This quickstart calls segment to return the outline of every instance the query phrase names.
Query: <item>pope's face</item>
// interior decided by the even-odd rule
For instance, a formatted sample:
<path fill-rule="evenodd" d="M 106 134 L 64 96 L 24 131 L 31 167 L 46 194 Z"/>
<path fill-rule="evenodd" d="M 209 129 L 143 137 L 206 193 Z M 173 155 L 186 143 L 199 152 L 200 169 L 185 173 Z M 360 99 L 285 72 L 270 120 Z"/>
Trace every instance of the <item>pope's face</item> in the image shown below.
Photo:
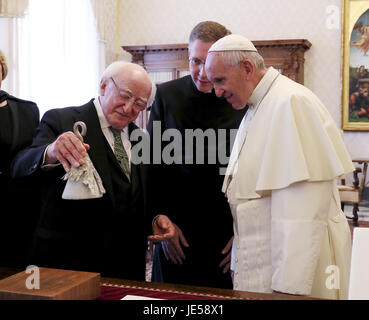
<path fill-rule="evenodd" d="M 205 63 L 208 51 L 211 46 L 214 42 L 204 42 L 197 39 L 191 43 L 189 47 L 189 59 L 190 61 L 189 66 L 192 79 L 194 83 L 199 91 L 206 92 L 210 91 L 213 87 L 211 83 L 208 79 L 206 75 L 205 68 Z"/>
<path fill-rule="evenodd" d="M 218 97 L 225 97 L 234 109 L 243 109 L 252 93 L 253 89 L 250 82 L 247 79 L 247 72 L 241 63 L 235 67 L 225 64 L 220 56 L 218 52 L 212 52 L 208 54 L 205 67 L 207 75 L 214 87 L 215 92 Z"/>

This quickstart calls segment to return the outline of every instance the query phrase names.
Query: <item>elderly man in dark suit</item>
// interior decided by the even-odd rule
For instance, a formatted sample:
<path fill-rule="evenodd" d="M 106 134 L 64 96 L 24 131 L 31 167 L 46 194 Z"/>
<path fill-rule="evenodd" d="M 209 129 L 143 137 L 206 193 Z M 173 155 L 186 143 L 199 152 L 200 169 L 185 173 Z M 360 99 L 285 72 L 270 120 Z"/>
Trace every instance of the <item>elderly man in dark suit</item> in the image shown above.
<path fill-rule="evenodd" d="M 138 65 L 119 61 L 113 63 L 105 70 L 100 83 L 100 95 L 83 106 L 49 110 L 43 117 L 32 145 L 18 156 L 14 162 L 13 173 L 15 177 L 34 175 L 42 182 L 42 209 L 31 250 L 29 263 L 41 266 L 99 272 L 104 276 L 143 280 L 145 276 L 145 254 L 147 243 L 146 237 L 150 230 L 144 226 L 146 197 L 145 188 L 147 175 L 145 165 L 131 162 L 131 149 L 137 142 L 129 140 L 132 131 L 138 129 L 133 122 L 141 111 L 145 110 L 151 99 L 154 87 L 146 71 Z M 61 197 L 66 184 L 61 178 L 72 167 L 77 168 L 84 164 L 87 153 L 101 179 L 106 192 L 101 198 L 78 200 L 66 200 Z M 71 131 L 76 121 L 83 121 L 88 128 L 83 143 Z"/>

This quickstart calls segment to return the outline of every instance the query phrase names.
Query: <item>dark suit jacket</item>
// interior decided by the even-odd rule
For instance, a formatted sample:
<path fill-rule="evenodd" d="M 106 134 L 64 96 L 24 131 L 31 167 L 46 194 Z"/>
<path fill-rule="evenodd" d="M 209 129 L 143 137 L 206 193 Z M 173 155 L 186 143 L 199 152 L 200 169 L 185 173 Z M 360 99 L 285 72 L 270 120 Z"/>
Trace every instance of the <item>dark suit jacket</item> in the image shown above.
<path fill-rule="evenodd" d="M 230 155 L 230 136 L 222 143 L 218 138 L 215 144 L 205 140 L 204 146 L 205 164 L 186 164 L 185 158 L 189 156 L 182 155 L 182 164 L 162 165 L 155 165 L 155 185 L 150 188 L 150 196 L 154 197 L 154 214 L 166 214 L 180 227 L 191 247 L 186 250 L 186 259 L 184 264 L 180 266 L 173 265 L 162 259 L 164 281 L 206 286 L 221 287 L 226 287 L 218 265 L 223 258 L 220 253 L 233 234 L 232 217 L 227 201 L 221 189 L 224 176 L 220 174 L 219 168 L 227 168 L 227 163 L 220 163 L 218 156 L 215 164 L 207 164 L 208 151 L 228 150 L 226 155 Z M 214 92 L 206 93 L 198 91 L 193 82 L 191 76 L 181 78 L 158 85 L 155 101 L 152 107 L 148 126 L 148 130 L 153 140 L 155 135 L 153 131 L 155 121 L 161 121 L 160 129 L 163 133 L 167 129 L 178 129 L 182 134 L 182 144 L 179 148 L 184 150 L 185 134 L 185 129 L 200 130 L 214 129 L 217 136 L 219 129 L 237 129 L 244 115 L 246 110 L 237 111 L 223 99 L 217 98 Z M 196 158 L 196 153 L 194 149 L 194 162 Z"/>
<path fill-rule="evenodd" d="M 148 230 L 145 225 L 145 205 L 146 197 L 145 188 L 146 170 L 144 166 L 131 164 L 131 183 L 128 182 L 102 132 L 94 104 L 92 99 L 87 105 L 52 110 L 45 113 L 31 147 L 19 154 L 14 163 L 13 172 L 15 177 L 32 175 L 37 177 L 42 183 L 42 203 L 41 214 L 35 234 L 29 262 L 36 265 L 70 269 L 101 272 L 105 276 L 144 280 L 145 273 L 145 260 L 146 238 Z M 85 200 L 65 200 L 61 198 L 66 182 L 61 179 L 65 173 L 61 165 L 51 170 L 42 170 L 41 165 L 46 147 L 51 143 L 62 133 L 68 131 L 73 131 L 73 124 L 77 121 L 84 121 L 87 127 L 87 134 L 84 138 L 84 142 L 90 145 L 89 155 L 102 180 L 106 193 L 102 198 Z M 133 124 L 129 124 L 129 131 L 138 128 Z"/>
<path fill-rule="evenodd" d="M 7 157 L 8 161 L 4 166 L 0 168 L 0 197 L 1 201 L 0 216 L 0 266 L 17 267 L 23 267 L 25 263 L 25 257 L 30 239 L 33 223 L 38 212 L 37 192 L 29 189 L 32 182 L 28 179 L 11 179 L 11 161 L 19 151 L 30 145 L 39 123 L 39 111 L 37 105 L 33 102 L 24 100 L 8 95 L 7 100 L 11 116 L 12 140 L 11 150 L 9 155 L 2 154 L 2 156 Z M 24 202 L 19 200 L 19 195 L 22 195 Z M 28 209 L 31 204 L 32 210 Z"/>

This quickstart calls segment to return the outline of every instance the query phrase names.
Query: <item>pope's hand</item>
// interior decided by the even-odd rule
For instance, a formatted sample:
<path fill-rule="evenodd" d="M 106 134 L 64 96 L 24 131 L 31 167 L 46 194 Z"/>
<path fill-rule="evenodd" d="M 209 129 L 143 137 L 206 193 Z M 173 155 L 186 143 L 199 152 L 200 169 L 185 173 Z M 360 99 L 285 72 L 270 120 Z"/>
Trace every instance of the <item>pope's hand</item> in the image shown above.
<path fill-rule="evenodd" d="M 234 236 L 232 236 L 225 247 L 222 251 L 221 253 L 224 255 L 227 254 L 225 258 L 223 259 L 219 265 L 219 267 L 223 267 L 223 273 L 226 273 L 229 269 L 230 271 L 231 256 L 231 252 Z"/>

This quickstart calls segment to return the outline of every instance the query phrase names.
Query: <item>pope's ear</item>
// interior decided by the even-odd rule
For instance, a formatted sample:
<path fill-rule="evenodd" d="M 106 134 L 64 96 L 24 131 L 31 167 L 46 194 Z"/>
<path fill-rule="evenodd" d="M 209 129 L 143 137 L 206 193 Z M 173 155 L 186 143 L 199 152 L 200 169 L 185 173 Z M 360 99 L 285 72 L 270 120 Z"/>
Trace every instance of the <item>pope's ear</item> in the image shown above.
<path fill-rule="evenodd" d="M 241 63 L 242 66 L 245 71 L 248 78 L 254 76 L 256 68 L 252 62 L 248 59 L 244 59 Z"/>

